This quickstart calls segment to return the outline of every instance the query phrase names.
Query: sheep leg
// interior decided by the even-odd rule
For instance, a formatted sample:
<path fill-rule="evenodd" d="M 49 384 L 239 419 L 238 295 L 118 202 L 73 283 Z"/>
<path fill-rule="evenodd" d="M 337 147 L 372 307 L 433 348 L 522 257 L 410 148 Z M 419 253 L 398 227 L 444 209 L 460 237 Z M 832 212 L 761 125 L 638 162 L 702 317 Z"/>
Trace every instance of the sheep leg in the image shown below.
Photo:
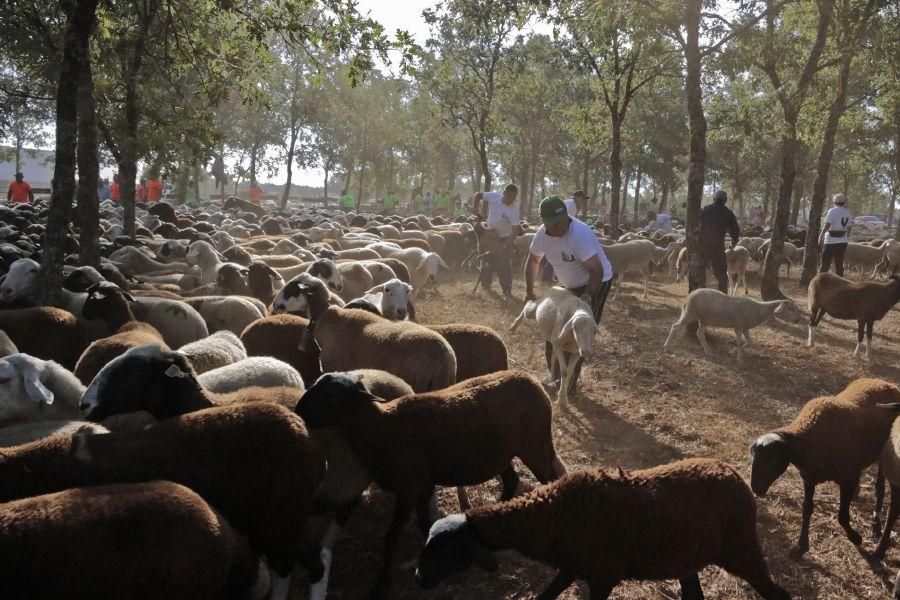
<path fill-rule="evenodd" d="M 712 355 L 712 351 L 706 340 L 705 333 L 705 328 L 702 323 L 698 323 L 698 327 L 696 335 L 700 343 L 703 348 L 706 355 Z"/>
<path fill-rule="evenodd" d="M 457 497 L 461 512 L 464 512 L 468 510 L 472 507 L 467 494 L 465 487 L 461 486 L 457 486 Z"/>
<path fill-rule="evenodd" d="M 885 480 L 881 464 L 879 461 L 877 472 L 875 486 L 876 501 L 872 519 L 872 530 L 874 539 L 879 539 L 881 532 L 881 515 L 883 508 L 883 504 L 885 489 Z"/>
<path fill-rule="evenodd" d="M 736 294 L 738 283 L 738 277 L 736 273 L 728 273 L 728 277 L 730 285 L 729 286 L 729 296 L 735 296 Z"/>
<path fill-rule="evenodd" d="M 576 577 L 566 571 L 560 570 L 554 578 L 538 597 L 537 600 L 554 600 L 570 586 L 574 583 Z"/>
<path fill-rule="evenodd" d="M 704 598 L 701 585 L 697 573 L 679 579 L 681 590 L 681 596 L 682 600 L 702 600 Z"/>
<path fill-rule="evenodd" d="M 747 287 L 746 276 L 746 270 L 745 270 L 741 272 L 740 277 L 741 282 L 744 290 L 744 295 L 749 295 L 749 292 Z"/>
<path fill-rule="evenodd" d="M 746 544 L 735 544 L 735 554 L 727 558 L 721 566 L 728 572 L 746 581 L 764 600 L 790 600 L 791 596 L 772 580 L 754 531 L 754 539 Z"/>
<path fill-rule="evenodd" d="M 519 491 L 520 479 L 513 466 L 511 462 L 505 470 L 499 475 L 502 483 L 502 489 L 500 501 L 505 501 L 514 497 Z"/>
<path fill-rule="evenodd" d="M 426 492 L 421 495 L 416 504 L 416 515 L 417 521 L 420 531 L 426 538 L 433 522 L 432 517 L 432 500 L 435 495 L 435 489 L 433 485 Z"/>
<path fill-rule="evenodd" d="M 857 344 L 853 352 L 853 356 L 857 357 L 864 338 L 865 325 L 865 321 L 858 321 L 858 337 Z"/>
<path fill-rule="evenodd" d="M 334 519 L 322 540 L 320 556 L 324 569 L 324 573 L 321 579 L 310 586 L 310 600 L 326 600 L 328 584 L 333 556 L 332 551 L 352 513 L 362 497 L 357 497 L 354 501 L 341 507 L 336 511 Z"/>
<path fill-rule="evenodd" d="M 287 600 L 290 584 L 290 576 L 286 577 L 282 577 L 278 575 L 273 571 L 271 574 L 271 582 L 270 591 L 268 596 L 268 600 Z"/>
<path fill-rule="evenodd" d="M 802 509 L 802 519 L 800 535 L 797 546 L 789 553 L 790 557 L 796 559 L 802 557 L 809 548 L 809 531 L 810 519 L 814 509 L 814 500 L 815 484 L 804 482 L 804 497 Z"/>
<path fill-rule="evenodd" d="M 589 585 L 589 600 L 607 600 L 614 586 L 608 583 L 590 582 Z"/>
<path fill-rule="evenodd" d="M 559 367 L 560 381 L 560 386 L 557 395 L 557 399 L 561 408 L 566 408 L 568 401 L 568 385 L 571 374 L 568 363 L 565 357 L 565 352 L 554 347 L 555 360 Z"/>
<path fill-rule="evenodd" d="M 643 279 L 643 291 L 642 298 L 648 298 L 649 280 L 648 271 L 646 270 L 641 270 L 641 274 Z"/>
<path fill-rule="evenodd" d="M 838 521 L 846 533 L 851 542 L 856 545 L 860 545 L 862 541 L 861 535 L 853 529 L 850 519 L 850 512 L 849 510 L 851 502 L 855 496 L 858 488 L 858 480 L 850 482 L 845 482 L 840 485 L 840 501 L 838 517 Z"/>
<path fill-rule="evenodd" d="M 888 514 L 884 529 L 881 534 L 881 538 L 879 543 L 872 555 L 874 559 L 881 560 L 885 554 L 890 545 L 892 531 L 900 511 L 900 486 L 891 484 L 891 500 Z"/>
<path fill-rule="evenodd" d="M 387 598 L 391 582 L 391 568 L 393 556 L 403 528 L 413 510 L 413 503 L 402 497 L 398 497 L 390 524 L 384 540 L 383 553 L 383 561 L 377 582 L 371 596 L 372 600 L 382 600 Z"/>
<path fill-rule="evenodd" d="M 868 321 L 866 324 L 866 346 L 865 357 L 869 358 L 871 350 L 873 333 L 874 321 Z"/>

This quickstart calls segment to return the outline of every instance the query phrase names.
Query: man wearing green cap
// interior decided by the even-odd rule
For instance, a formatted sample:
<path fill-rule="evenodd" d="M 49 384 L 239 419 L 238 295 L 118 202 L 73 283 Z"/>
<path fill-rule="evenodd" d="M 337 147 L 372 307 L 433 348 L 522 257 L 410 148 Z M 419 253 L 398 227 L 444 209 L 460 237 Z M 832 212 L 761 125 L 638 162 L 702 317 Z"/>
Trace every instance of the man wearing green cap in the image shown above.
<path fill-rule="evenodd" d="M 577 219 L 569 216 L 565 202 L 558 196 L 549 196 L 540 203 L 540 214 L 543 225 L 535 234 L 530 247 L 530 253 L 525 268 L 526 300 L 538 300 L 533 288 L 542 257 L 546 258 L 553 268 L 560 285 L 578 296 L 585 296 L 592 309 L 595 320 L 599 324 L 612 281 L 612 268 L 597 237 L 588 225 Z M 568 392 L 574 391 L 581 369 L 582 361 L 578 361 Z M 547 342 L 545 349 L 548 368 L 552 367 L 552 346 Z M 551 377 L 556 378 L 559 374 L 551 372 Z"/>
<path fill-rule="evenodd" d="M 485 290 L 489 289 L 492 281 L 494 271 L 496 271 L 504 296 L 512 297 L 512 277 L 511 256 L 512 242 L 515 237 L 515 231 L 519 226 L 519 204 L 517 200 L 518 188 L 513 184 L 509 184 L 504 189 L 503 193 L 495 192 L 477 192 L 473 197 L 471 211 L 481 217 L 481 202 L 488 204 L 489 210 L 486 222 L 488 228 L 496 231 L 500 241 L 501 251 L 488 257 L 486 266 L 481 273 L 481 284 Z"/>

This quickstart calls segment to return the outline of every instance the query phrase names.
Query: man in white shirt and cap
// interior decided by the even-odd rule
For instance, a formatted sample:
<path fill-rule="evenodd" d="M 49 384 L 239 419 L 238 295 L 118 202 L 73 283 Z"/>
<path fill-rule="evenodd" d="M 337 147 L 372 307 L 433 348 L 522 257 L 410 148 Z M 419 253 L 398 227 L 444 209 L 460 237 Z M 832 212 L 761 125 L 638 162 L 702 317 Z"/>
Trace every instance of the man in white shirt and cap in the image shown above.
<path fill-rule="evenodd" d="M 827 272 L 833 260 L 836 274 L 843 277 L 844 273 L 844 257 L 848 246 L 849 236 L 851 231 L 853 217 L 850 211 L 845 206 L 847 199 L 845 195 L 840 193 L 833 196 L 833 207 L 826 214 L 823 227 L 818 240 L 823 249 L 821 257 L 820 272 Z"/>
<path fill-rule="evenodd" d="M 496 231 L 500 242 L 500 250 L 489 256 L 485 267 L 481 273 L 481 284 L 485 290 L 489 289 L 493 278 L 493 272 L 496 271 L 504 296 L 511 297 L 512 276 L 511 259 L 512 242 L 515 237 L 516 228 L 520 227 L 520 206 L 517 200 L 518 189 L 514 184 L 510 184 L 505 187 L 503 192 L 478 192 L 473 196 L 471 212 L 483 218 L 481 207 L 482 202 L 488 206 L 488 213 L 486 221 L 487 228 Z"/>
<path fill-rule="evenodd" d="M 569 216 L 564 201 L 556 195 L 543 199 L 540 205 L 540 214 L 543 224 L 534 235 L 525 269 L 526 296 L 525 301 L 538 299 L 533 289 L 541 260 L 544 256 L 552 267 L 560 284 L 577 296 L 583 296 L 592 309 L 595 321 L 599 324 L 612 281 L 612 268 L 597 237 L 588 225 L 577 219 Z M 574 391 L 581 369 L 582 361 L 578 362 L 568 392 Z M 552 348 L 548 342 L 545 347 L 548 369 L 551 365 Z M 551 377 L 556 377 L 558 373 L 551 373 Z"/>

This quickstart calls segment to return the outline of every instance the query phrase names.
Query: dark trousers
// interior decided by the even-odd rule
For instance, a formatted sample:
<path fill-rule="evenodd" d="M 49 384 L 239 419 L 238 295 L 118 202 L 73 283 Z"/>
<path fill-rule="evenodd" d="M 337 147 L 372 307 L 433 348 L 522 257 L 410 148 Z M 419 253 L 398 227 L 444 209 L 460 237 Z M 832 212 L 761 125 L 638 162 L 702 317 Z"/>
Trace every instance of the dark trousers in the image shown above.
<path fill-rule="evenodd" d="M 511 238 L 505 238 L 501 240 L 501 250 L 489 253 L 485 258 L 485 263 L 481 271 L 481 285 L 485 290 L 489 289 L 492 283 L 494 271 L 496 273 L 503 293 L 511 296 L 512 276 L 511 253 Z"/>
<path fill-rule="evenodd" d="M 703 271 L 710 266 L 718 283 L 717 289 L 726 294 L 728 293 L 728 286 L 727 265 L 725 255 L 725 249 L 723 245 L 722 247 L 706 248 L 702 249 L 700 253 L 702 264 Z"/>
<path fill-rule="evenodd" d="M 612 284 L 613 279 L 602 283 L 592 298 L 590 302 L 595 322 L 599 324 L 602 317 L 603 310 Z M 558 366 L 556 370 L 552 369 L 553 361 L 553 349 L 550 342 L 545 342 L 545 356 L 548 368 L 551 370 L 551 378 L 556 379 L 559 375 Z M 573 376 L 571 379 L 568 393 L 574 392 L 576 386 L 579 378 L 584 360 L 580 358 L 575 367 Z M 573 294 L 580 297 L 586 291 L 586 285 L 570 290 Z M 568 361 L 569 353 L 566 353 L 566 360 Z"/>
<path fill-rule="evenodd" d="M 844 277 L 844 257 L 849 243 L 839 243 L 837 244 L 825 244 L 823 250 L 821 258 L 820 273 L 828 272 L 832 262 L 834 262 L 835 272 L 838 276 Z"/>

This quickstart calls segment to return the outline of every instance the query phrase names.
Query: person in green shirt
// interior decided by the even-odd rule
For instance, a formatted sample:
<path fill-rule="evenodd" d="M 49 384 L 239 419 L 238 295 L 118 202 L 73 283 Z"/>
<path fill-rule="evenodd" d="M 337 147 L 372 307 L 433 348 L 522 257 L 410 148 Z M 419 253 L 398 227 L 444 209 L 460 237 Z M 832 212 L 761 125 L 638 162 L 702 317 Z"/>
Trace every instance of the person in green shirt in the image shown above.
<path fill-rule="evenodd" d="M 352 195 L 351 196 L 347 190 L 343 190 L 341 197 L 339 201 L 340 206 L 345 209 L 355 209 L 356 207 L 355 200 Z"/>
<path fill-rule="evenodd" d="M 445 192 L 445 193 L 438 195 L 435 201 L 435 208 L 434 210 L 435 214 L 445 213 L 449 213 L 451 196 L 449 191 Z"/>
<path fill-rule="evenodd" d="M 392 191 L 383 197 L 382 202 L 385 210 L 393 210 L 397 203 L 398 198 Z"/>
<path fill-rule="evenodd" d="M 419 213 L 424 213 L 424 198 L 422 194 L 418 193 L 415 197 L 414 212 Z"/>

